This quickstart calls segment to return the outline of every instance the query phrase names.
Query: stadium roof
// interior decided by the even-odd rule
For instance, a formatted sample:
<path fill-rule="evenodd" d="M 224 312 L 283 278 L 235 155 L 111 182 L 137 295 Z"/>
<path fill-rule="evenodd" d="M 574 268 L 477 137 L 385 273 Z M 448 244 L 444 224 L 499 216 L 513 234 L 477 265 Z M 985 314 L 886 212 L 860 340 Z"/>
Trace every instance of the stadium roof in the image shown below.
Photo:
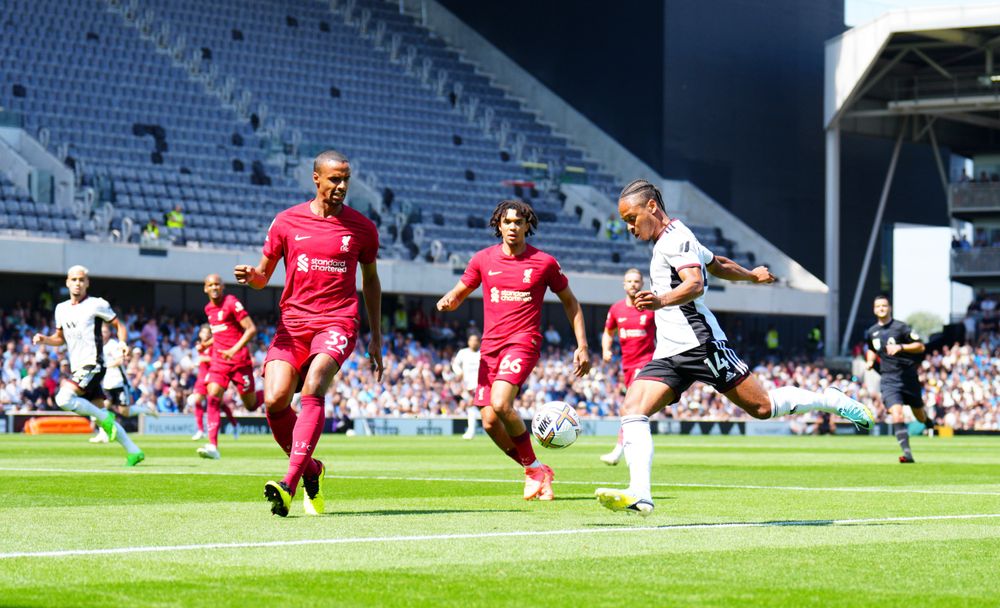
<path fill-rule="evenodd" d="M 903 140 L 930 143 L 944 190 L 947 194 L 948 180 L 940 149 L 943 145 L 966 157 L 1000 148 L 1000 70 L 993 55 L 1000 46 L 1000 4 L 996 5 L 894 10 L 871 22 L 852 29 L 825 43 L 824 125 L 826 130 L 825 278 L 829 291 L 825 332 L 827 355 L 846 354 Z M 840 133 L 860 134 L 895 139 L 895 144 L 889 165 L 843 333 L 840 326 Z"/>
<path fill-rule="evenodd" d="M 909 9 L 890 12 L 871 22 L 854 28 L 826 43 L 824 126 L 839 128 L 841 132 L 896 138 L 905 117 L 916 117 L 907 124 L 915 141 L 929 136 L 931 124 L 938 143 L 964 155 L 995 150 L 1000 142 L 1000 64 L 993 56 L 1000 47 L 1000 9 L 999 5 Z"/>

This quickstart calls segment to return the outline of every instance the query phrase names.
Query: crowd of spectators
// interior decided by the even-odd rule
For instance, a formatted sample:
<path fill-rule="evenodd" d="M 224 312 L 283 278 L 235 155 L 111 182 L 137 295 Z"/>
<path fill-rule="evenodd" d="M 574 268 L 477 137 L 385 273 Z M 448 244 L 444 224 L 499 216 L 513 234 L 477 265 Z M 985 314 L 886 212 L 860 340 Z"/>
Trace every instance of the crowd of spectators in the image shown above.
<path fill-rule="evenodd" d="M 466 328 L 431 324 L 411 317 L 384 319 L 384 382 L 376 383 L 364 354 L 364 336 L 334 383 L 327 400 L 329 415 L 340 417 L 399 416 L 450 416 L 462 413 L 462 388 L 451 367 L 451 359 L 465 341 Z M 936 421 L 957 429 L 1000 430 L 1000 339 L 995 331 L 985 333 L 981 330 L 972 344 L 957 344 L 926 355 L 920 369 L 925 401 Z M 193 346 L 199 323 L 185 315 L 174 317 L 131 310 L 123 314 L 133 351 L 126 368 L 139 402 L 154 405 L 162 413 L 183 412 L 195 382 L 198 360 Z M 52 334 L 52 314 L 27 305 L 0 311 L 0 343 L 4 344 L 0 372 L 0 410 L 9 411 L 56 410 L 53 398 L 60 379 L 67 371 L 58 349 L 32 346 L 30 337 L 37 331 Z M 537 406 L 552 399 L 574 403 L 583 416 L 616 417 L 624 395 L 617 359 L 607 364 L 594 354 L 592 372 L 580 380 L 572 375 L 572 351 L 549 339 L 547 345 L 518 402 L 524 416 L 529 417 Z M 878 376 L 856 366 L 856 375 L 835 375 L 816 362 L 804 359 L 767 361 L 752 368 L 767 389 L 790 384 L 817 391 L 832 383 L 871 405 L 881 420 L 886 411 L 878 396 Z M 679 403 L 660 414 L 680 419 L 746 420 L 745 413 L 709 387 L 697 383 L 683 395 Z M 274 334 L 274 323 L 256 319 L 259 334 L 251 350 L 258 378 L 268 342 Z M 795 419 L 795 429 L 810 432 L 825 421 L 819 417 Z M 229 391 L 224 399 L 238 412 L 242 403 Z M 409 331 L 414 320 L 423 324 L 418 335 Z"/>

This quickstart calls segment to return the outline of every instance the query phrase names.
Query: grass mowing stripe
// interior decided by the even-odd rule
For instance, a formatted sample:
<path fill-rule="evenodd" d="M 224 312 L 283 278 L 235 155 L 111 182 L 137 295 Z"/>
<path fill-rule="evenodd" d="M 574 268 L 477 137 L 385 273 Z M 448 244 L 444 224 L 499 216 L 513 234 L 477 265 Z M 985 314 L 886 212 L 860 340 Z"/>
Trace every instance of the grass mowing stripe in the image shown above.
<path fill-rule="evenodd" d="M 755 528 L 764 527 L 853 525 L 873 523 L 879 523 L 1000 518 L 1000 513 L 985 514 L 940 515 L 829 520 L 806 520 L 667 525 L 659 526 L 642 526 L 623 528 L 593 528 L 554 530 L 475 533 L 397 536 L 325 539 L 311 539 L 241 543 L 212 543 L 185 545 L 125 547 L 102 549 L 0 553 L 0 560 L 22 558 L 63 557 L 141 553 L 152 553 L 220 549 L 261 548 L 295 546 L 384 543 L 446 540 L 468 540 L 511 537 L 534 537 L 563 535 L 647 532 L 728 528 Z"/>
<path fill-rule="evenodd" d="M 651 483 L 655 487 L 665 487 L 723 489 L 770 490 L 805 492 L 840 492 L 944 495 L 1000 496 L 1000 492 L 982 491 L 948 490 L 872 487 L 825 487 L 746 485 L 738 484 L 665 483 Z M 58 468 L 0 467 L 0 471 L 87 474 L 163 475 L 182 476 L 188 475 L 209 476 L 266 477 L 275 475 L 275 471 L 263 472 L 191 471 L 166 471 L 147 468 L 137 469 L 80 469 Z M 474 478 L 452 477 L 375 476 L 327 474 L 327 479 L 389 481 L 435 482 L 480 483 L 523 483 L 523 479 Z M 623 482 L 619 481 L 557 481 L 557 485 L 617 486 Z"/>

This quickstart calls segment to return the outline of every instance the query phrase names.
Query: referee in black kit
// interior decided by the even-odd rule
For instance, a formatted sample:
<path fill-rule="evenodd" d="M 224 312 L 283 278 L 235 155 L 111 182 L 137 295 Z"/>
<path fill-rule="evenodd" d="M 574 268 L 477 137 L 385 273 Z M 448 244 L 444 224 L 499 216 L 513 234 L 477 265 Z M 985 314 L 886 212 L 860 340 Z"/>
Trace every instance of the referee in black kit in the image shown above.
<path fill-rule="evenodd" d="M 865 336 L 868 349 L 866 355 L 867 368 L 879 371 L 881 375 L 881 392 L 883 403 L 891 415 L 895 435 L 903 453 L 899 458 L 899 463 L 913 463 L 914 459 L 910 448 L 908 427 L 904 421 L 903 406 L 909 406 L 915 418 L 929 428 L 933 428 L 933 420 L 925 413 L 922 398 L 922 388 L 918 377 L 917 368 L 926 350 L 918 335 L 905 323 L 892 318 L 891 304 L 887 295 L 881 294 L 874 299 L 873 310 L 878 322 L 867 330 Z"/>

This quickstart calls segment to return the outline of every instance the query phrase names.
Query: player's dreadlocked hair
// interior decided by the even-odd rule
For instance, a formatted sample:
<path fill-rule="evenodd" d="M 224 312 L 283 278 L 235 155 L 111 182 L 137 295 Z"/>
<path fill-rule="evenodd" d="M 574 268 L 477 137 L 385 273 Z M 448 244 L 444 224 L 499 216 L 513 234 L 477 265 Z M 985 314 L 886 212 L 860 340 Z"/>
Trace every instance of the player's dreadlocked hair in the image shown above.
<path fill-rule="evenodd" d="M 538 219 L 531 205 L 519 200 L 502 200 L 495 209 L 491 217 L 489 225 L 493 228 L 496 237 L 501 237 L 500 226 L 501 219 L 506 215 L 507 211 L 513 209 L 526 220 L 528 227 L 526 236 L 534 235 L 534 230 L 538 224 Z"/>
<path fill-rule="evenodd" d="M 619 196 L 619 200 L 638 194 L 642 194 L 646 197 L 644 201 L 653 198 L 662 211 L 666 211 L 662 196 L 658 188 L 648 181 L 644 179 L 636 179 L 624 187 Z"/>

